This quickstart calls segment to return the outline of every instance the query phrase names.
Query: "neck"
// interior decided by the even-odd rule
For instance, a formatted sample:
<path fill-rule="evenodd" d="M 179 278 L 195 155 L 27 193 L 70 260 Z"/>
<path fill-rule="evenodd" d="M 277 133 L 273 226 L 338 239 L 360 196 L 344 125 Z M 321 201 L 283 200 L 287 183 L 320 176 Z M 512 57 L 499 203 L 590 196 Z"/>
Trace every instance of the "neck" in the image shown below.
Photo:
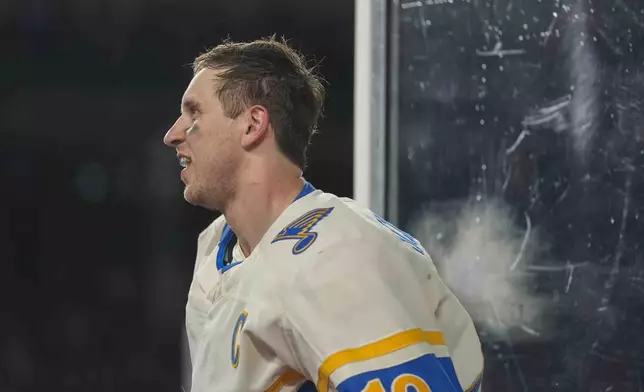
<path fill-rule="evenodd" d="M 251 178 L 239 183 L 236 191 L 235 198 L 228 203 L 223 213 L 228 224 L 236 235 L 244 255 L 248 257 L 252 252 L 270 227 L 282 213 L 294 200 L 301 191 L 305 183 L 299 172 L 286 171 L 292 175 L 283 175 L 278 177 L 256 175 Z"/>

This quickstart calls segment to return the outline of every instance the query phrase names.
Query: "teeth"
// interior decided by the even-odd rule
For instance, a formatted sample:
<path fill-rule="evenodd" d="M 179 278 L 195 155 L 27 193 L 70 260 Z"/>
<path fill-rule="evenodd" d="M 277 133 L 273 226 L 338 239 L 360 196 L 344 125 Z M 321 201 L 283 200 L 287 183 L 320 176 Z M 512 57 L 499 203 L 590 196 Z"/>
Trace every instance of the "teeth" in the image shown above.
<path fill-rule="evenodd" d="M 180 165 L 185 168 L 188 166 L 191 161 L 189 158 L 185 157 L 181 157 L 180 160 Z"/>

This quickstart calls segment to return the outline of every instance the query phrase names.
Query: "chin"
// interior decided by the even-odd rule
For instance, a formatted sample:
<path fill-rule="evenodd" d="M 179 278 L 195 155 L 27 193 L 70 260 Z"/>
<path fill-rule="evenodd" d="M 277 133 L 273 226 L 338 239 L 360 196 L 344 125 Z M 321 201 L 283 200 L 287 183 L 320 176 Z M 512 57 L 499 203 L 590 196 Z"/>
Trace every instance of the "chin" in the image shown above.
<path fill-rule="evenodd" d="M 201 207 L 209 210 L 216 211 L 222 211 L 218 207 L 218 203 L 214 203 L 212 200 L 208 200 L 205 196 L 204 198 L 205 193 L 198 189 L 191 188 L 190 186 L 186 186 L 184 190 L 184 198 L 188 203 L 192 205 Z"/>
<path fill-rule="evenodd" d="M 199 200 L 198 194 L 191 189 L 189 185 L 184 188 L 184 199 L 189 203 L 193 205 L 200 205 Z"/>

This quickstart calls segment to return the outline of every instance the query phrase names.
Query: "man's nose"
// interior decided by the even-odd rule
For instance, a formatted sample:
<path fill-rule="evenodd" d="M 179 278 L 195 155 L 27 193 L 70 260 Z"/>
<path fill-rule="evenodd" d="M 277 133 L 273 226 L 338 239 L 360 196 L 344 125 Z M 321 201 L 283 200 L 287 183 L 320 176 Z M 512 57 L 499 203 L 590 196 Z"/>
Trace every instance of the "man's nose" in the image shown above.
<path fill-rule="evenodd" d="M 163 139 L 164 144 L 169 147 L 173 147 L 173 148 L 177 146 L 184 141 L 185 137 L 185 132 L 181 124 L 181 119 L 179 118 L 166 133 Z"/>

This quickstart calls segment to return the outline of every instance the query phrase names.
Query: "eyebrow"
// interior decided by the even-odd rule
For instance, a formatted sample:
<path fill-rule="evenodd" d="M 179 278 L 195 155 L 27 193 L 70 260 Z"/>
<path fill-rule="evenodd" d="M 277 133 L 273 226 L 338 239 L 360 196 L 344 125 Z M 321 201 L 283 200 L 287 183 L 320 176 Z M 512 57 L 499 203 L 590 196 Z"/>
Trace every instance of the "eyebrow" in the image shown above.
<path fill-rule="evenodd" d="M 201 112 L 201 106 L 198 101 L 197 101 L 193 98 L 186 98 L 182 103 L 181 107 L 181 111 L 182 113 L 187 111 L 188 112 L 197 111 Z"/>

